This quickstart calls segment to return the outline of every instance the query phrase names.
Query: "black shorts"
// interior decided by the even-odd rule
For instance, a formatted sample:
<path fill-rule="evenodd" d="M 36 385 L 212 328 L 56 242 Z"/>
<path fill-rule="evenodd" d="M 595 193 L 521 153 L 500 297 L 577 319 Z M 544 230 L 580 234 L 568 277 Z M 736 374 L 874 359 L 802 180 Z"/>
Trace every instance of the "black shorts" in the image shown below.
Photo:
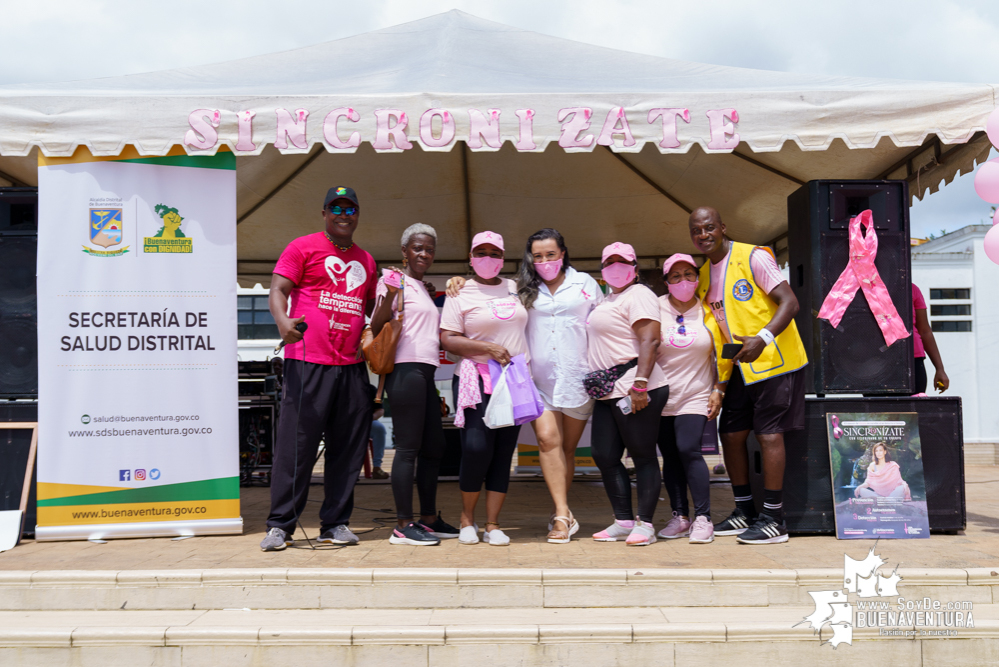
<path fill-rule="evenodd" d="M 804 368 L 746 386 L 737 364 L 729 381 L 723 402 L 718 429 L 719 433 L 737 432 L 751 430 L 758 434 L 771 434 L 803 429 L 805 424 L 805 393 Z"/>

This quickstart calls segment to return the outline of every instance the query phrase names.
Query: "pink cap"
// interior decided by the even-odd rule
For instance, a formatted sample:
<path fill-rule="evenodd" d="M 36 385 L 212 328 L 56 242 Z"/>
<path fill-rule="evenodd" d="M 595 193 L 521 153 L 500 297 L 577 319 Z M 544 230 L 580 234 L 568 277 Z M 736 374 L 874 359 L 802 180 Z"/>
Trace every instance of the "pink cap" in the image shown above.
<path fill-rule="evenodd" d="M 618 255 L 630 261 L 634 261 L 636 258 L 636 254 L 633 247 L 626 243 L 616 242 L 604 247 L 602 254 L 602 262 L 606 261 L 609 256 Z"/>
<path fill-rule="evenodd" d="M 471 245 L 471 250 L 473 250 L 477 247 L 484 244 L 490 244 L 495 246 L 501 250 L 505 250 L 502 236 L 490 231 L 485 231 L 477 234 L 473 237 Z"/>
<path fill-rule="evenodd" d="M 681 262 L 688 263 L 696 269 L 697 269 L 697 265 L 694 260 L 690 255 L 681 253 L 675 253 L 666 260 L 663 265 L 663 276 L 667 275 L 669 271 L 676 263 Z"/>

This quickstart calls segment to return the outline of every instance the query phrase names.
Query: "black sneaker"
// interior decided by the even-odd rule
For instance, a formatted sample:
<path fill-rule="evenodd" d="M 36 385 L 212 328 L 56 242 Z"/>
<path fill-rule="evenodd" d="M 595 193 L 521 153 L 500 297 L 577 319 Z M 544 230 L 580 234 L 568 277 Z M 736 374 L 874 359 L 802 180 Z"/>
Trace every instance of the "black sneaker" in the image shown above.
<path fill-rule="evenodd" d="M 439 512 L 435 521 L 429 525 L 423 523 L 417 524 L 427 532 L 433 536 L 440 539 L 447 539 L 458 538 L 460 530 L 448 524 L 441 518 L 441 513 Z"/>
<path fill-rule="evenodd" d="M 737 507 L 733 511 L 726 519 L 721 522 L 714 525 L 714 534 L 717 536 L 722 536 L 739 535 L 746 531 L 756 519 L 748 517 Z"/>
<path fill-rule="evenodd" d="M 417 546 L 434 546 L 440 544 L 440 540 L 428 532 L 419 524 L 411 522 L 403 528 L 395 527 L 389 539 L 390 544 Z"/>
<path fill-rule="evenodd" d="M 775 518 L 762 512 L 757 518 L 755 523 L 737 537 L 737 539 L 740 543 L 751 544 L 771 544 L 787 542 L 789 538 L 786 526 L 783 521 L 778 522 Z"/>

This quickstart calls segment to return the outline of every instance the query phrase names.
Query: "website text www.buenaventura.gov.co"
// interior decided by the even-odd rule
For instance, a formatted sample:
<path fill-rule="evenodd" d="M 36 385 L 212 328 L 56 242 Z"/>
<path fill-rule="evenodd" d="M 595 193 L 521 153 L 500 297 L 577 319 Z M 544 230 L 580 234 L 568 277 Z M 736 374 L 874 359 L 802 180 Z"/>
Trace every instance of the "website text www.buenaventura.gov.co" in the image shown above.
<path fill-rule="evenodd" d="M 72 512 L 73 519 L 121 519 L 166 516 L 178 518 L 188 515 L 206 514 L 208 510 L 206 506 L 184 507 L 159 507 L 151 506 L 147 508 L 111 509 L 106 509 Z"/>

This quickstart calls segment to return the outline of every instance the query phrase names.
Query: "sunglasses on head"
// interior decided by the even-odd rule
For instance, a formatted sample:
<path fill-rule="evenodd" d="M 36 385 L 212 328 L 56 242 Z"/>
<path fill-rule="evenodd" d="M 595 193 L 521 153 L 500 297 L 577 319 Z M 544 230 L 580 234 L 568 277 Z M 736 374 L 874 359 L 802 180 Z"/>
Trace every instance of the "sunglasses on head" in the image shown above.
<path fill-rule="evenodd" d="M 355 215 L 358 211 L 358 207 L 354 206 L 346 207 L 342 207 L 338 205 L 332 205 L 328 207 L 328 211 L 333 215 L 340 215 L 351 216 Z"/>

